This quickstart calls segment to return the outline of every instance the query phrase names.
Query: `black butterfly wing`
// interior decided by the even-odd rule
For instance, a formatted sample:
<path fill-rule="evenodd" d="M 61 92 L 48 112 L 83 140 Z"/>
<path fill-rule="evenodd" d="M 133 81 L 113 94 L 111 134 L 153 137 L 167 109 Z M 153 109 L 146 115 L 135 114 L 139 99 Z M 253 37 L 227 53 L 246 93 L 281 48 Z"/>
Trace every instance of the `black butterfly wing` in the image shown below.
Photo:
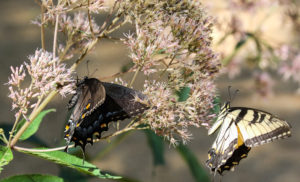
<path fill-rule="evenodd" d="M 76 93 L 72 98 L 69 103 L 68 107 L 69 109 L 73 108 L 73 110 L 68 123 L 66 126 L 65 135 L 65 137 L 67 141 L 67 145 L 72 141 L 76 142 L 77 140 L 80 141 L 76 136 L 76 131 L 79 127 L 93 112 L 98 107 L 102 105 L 105 100 L 106 95 L 105 93 L 105 89 L 101 82 L 97 79 L 91 78 L 90 79 L 86 78 L 79 83 L 77 84 L 77 88 Z"/>
<path fill-rule="evenodd" d="M 142 100 L 147 99 L 144 95 L 139 92 L 129 88 L 120 85 L 109 83 L 100 82 L 96 79 L 89 79 L 85 82 L 84 86 L 88 85 L 89 87 L 82 87 L 78 89 L 79 95 L 81 95 L 85 98 L 90 96 L 92 101 L 86 102 L 87 99 L 81 100 L 79 96 L 77 103 L 74 107 L 73 114 L 75 114 L 71 116 L 71 120 L 76 121 L 74 131 L 70 140 L 75 142 L 75 146 L 80 145 L 84 150 L 86 143 L 93 143 L 93 136 L 96 136 L 97 138 L 101 138 L 101 133 L 108 130 L 108 123 L 112 121 L 125 120 L 123 119 L 129 118 L 143 112 L 147 107 L 146 105 L 136 101 L 135 96 Z M 97 104 L 92 103 L 93 99 L 103 100 L 98 98 L 98 97 L 102 95 L 95 95 L 93 90 L 91 90 L 95 88 L 90 84 L 98 84 L 98 82 L 103 86 L 105 93 L 104 101 Z M 85 112 L 82 112 L 86 107 L 90 103 L 94 106 L 93 109 L 89 110 Z M 85 94 L 85 88 L 89 91 L 86 92 L 91 93 L 91 96 Z M 78 114 L 74 111 L 78 108 L 78 111 L 83 114 Z"/>
<path fill-rule="evenodd" d="M 90 79 L 86 79 L 80 84 L 79 85 L 77 89 L 78 97 L 76 105 L 75 105 L 72 113 L 71 118 L 74 121 L 80 121 L 104 103 L 106 95 L 105 93 L 105 89 L 102 83 L 98 80 L 94 78 L 88 78 Z"/>
<path fill-rule="evenodd" d="M 116 105 L 113 113 L 112 112 L 108 113 L 111 120 L 121 120 L 132 117 L 144 112 L 147 108 L 148 109 L 147 105 L 144 104 L 137 101 L 137 100 L 141 100 L 145 101 L 147 97 L 138 91 L 119 85 L 110 83 L 106 83 L 104 82 L 103 84 L 105 88 L 107 96 L 107 97 L 111 98 Z"/>
<path fill-rule="evenodd" d="M 219 174 L 221 174 L 226 170 L 230 170 L 234 169 L 234 166 L 239 164 L 239 163 L 243 158 L 247 157 L 248 154 L 251 149 L 250 147 L 245 146 L 245 144 L 244 144 L 235 149 L 231 157 L 226 160 L 226 163 L 222 164 L 218 169 Z"/>

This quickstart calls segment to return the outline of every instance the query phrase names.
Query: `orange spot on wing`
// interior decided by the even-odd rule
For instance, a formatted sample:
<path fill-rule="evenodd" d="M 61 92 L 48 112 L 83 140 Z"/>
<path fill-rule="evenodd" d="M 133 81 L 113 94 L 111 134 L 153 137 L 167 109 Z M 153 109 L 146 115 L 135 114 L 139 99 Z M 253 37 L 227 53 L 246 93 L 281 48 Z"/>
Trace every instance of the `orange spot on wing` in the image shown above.
<path fill-rule="evenodd" d="M 105 123 L 103 123 L 99 126 L 102 128 L 107 127 L 107 124 Z"/>
<path fill-rule="evenodd" d="M 242 145 L 244 144 L 244 140 L 242 135 L 238 126 L 237 125 L 238 137 L 238 147 L 237 148 Z"/>

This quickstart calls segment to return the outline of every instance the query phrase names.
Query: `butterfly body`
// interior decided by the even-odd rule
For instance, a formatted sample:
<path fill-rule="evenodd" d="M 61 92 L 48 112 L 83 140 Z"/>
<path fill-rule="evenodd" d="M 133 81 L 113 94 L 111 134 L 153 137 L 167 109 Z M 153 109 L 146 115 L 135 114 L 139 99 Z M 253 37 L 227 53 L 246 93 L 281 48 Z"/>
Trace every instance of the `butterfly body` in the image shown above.
<path fill-rule="evenodd" d="M 94 78 L 86 78 L 77 84 L 77 88 L 76 93 L 69 102 L 68 108 L 73 110 L 68 123 L 66 126 L 65 135 L 65 139 L 67 140 L 67 144 L 74 142 L 76 147 L 78 145 L 84 150 L 87 143 L 93 144 L 93 137 L 101 138 L 102 131 L 108 131 L 108 124 L 113 121 L 123 120 L 137 115 L 143 112 L 147 109 L 146 105 L 136 101 L 135 98 L 137 97 L 141 100 L 147 99 L 144 95 L 137 91 L 120 85 L 102 82 Z"/>
<path fill-rule="evenodd" d="M 243 107 L 231 107 L 228 101 L 222 108 L 216 122 L 209 130 L 209 135 L 215 132 L 220 127 L 221 127 L 216 139 L 208 153 L 208 159 L 205 164 L 214 172 L 217 171 L 221 174 L 226 170 L 230 170 L 234 168 L 234 166 L 239 164 L 240 160 L 246 157 L 252 147 L 258 146 L 272 141 L 278 139 L 285 138 L 291 136 L 290 125 L 285 121 L 267 112 L 261 110 Z"/>

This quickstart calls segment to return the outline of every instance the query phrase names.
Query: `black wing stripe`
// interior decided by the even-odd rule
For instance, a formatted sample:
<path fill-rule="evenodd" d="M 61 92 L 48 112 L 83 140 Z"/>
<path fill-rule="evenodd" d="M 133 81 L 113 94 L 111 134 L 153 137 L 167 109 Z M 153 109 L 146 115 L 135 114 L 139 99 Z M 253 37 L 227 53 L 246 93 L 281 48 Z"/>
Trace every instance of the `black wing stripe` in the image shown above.
<path fill-rule="evenodd" d="M 263 122 L 266 116 L 266 114 L 261 113 L 260 116 L 260 118 L 258 122 L 260 123 Z"/>
<path fill-rule="evenodd" d="M 252 123 L 256 123 L 259 117 L 259 115 L 257 111 L 255 110 L 253 110 L 253 120 L 249 122 Z"/>
<path fill-rule="evenodd" d="M 247 113 L 248 109 L 244 108 L 242 108 L 237 117 L 235 121 L 236 124 L 242 120 L 243 120 L 244 117 Z"/>

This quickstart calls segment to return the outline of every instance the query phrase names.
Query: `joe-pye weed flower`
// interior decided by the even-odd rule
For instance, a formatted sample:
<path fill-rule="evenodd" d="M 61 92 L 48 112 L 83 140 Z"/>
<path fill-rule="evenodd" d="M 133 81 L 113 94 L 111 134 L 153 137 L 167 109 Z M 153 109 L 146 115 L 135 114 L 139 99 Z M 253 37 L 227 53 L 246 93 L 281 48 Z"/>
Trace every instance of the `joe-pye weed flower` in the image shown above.
<path fill-rule="evenodd" d="M 212 18 L 206 15 L 199 2 L 186 0 L 182 1 L 166 0 L 168 1 L 155 1 L 151 2 L 141 1 L 134 5 L 125 0 L 120 11 L 131 12 L 127 15 L 130 20 L 136 22 L 136 34 L 127 34 L 127 39 L 123 40 L 130 50 L 130 58 L 133 60 L 135 72 L 142 71 L 146 76 L 155 73 L 160 78 L 145 81 L 144 92 L 147 96 L 150 109 L 146 111 L 140 122 L 148 124 L 153 131 L 157 134 L 163 136 L 173 144 L 177 144 L 179 140 L 185 142 L 191 139 L 192 134 L 188 131 L 189 126 L 209 126 L 214 116 L 211 112 L 215 91 L 214 79 L 218 72 L 219 68 L 219 61 L 216 55 L 211 48 Z M 186 100 L 179 101 L 180 91 L 185 88 L 189 88 L 189 92 Z"/>
<path fill-rule="evenodd" d="M 217 54 L 211 49 L 213 18 L 207 15 L 199 1 L 186 0 L 180 1 L 173 0 L 159 1 L 125 1 L 116 1 L 114 7 L 118 7 L 116 17 L 125 21 L 133 23 L 136 28 L 136 33 L 126 34 L 122 42 L 129 47 L 129 55 L 134 66 L 128 72 L 136 72 L 128 86 L 131 87 L 138 74 L 144 74 L 147 78 L 144 83 L 143 93 L 147 96 L 146 104 L 150 107 L 136 123 L 145 124 L 157 134 L 162 136 L 174 145 L 181 141 L 185 143 L 193 137 L 188 128 L 192 126 L 198 127 L 203 126 L 208 127 L 215 116 L 211 111 L 214 106 L 213 101 L 216 94 L 214 80 L 219 71 L 220 63 Z M 11 92 L 10 96 L 13 100 L 13 108 L 26 117 L 29 108 L 35 108 L 43 97 L 53 90 L 57 90 L 63 96 L 74 92 L 74 81 L 71 69 L 66 68 L 61 62 L 71 58 L 80 53 L 79 62 L 85 56 L 101 36 L 106 36 L 105 27 L 113 30 L 124 22 L 119 23 L 114 27 L 110 25 L 98 26 L 90 14 L 76 13 L 72 17 L 65 13 L 77 6 L 77 1 L 71 1 L 72 8 L 68 9 L 66 4 L 61 3 L 54 7 L 50 4 L 43 17 L 38 25 L 49 24 L 55 25 L 57 31 L 66 35 L 66 42 L 58 47 L 58 57 L 53 57 L 53 54 L 38 49 L 34 55 L 29 57 L 30 62 L 23 65 L 13 71 L 9 84 Z M 25 67 L 31 79 L 30 87 L 25 88 L 19 86 L 25 76 Z"/>
<path fill-rule="evenodd" d="M 75 81 L 72 76 L 72 71 L 65 66 L 67 65 L 60 63 L 58 58 L 53 58 L 52 53 L 45 51 L 41 50 L 36 50 L 34 55 L 29 56 L 29 62 L 25 62 L 19 67 L 13 68 L 12 66 L 11 69 L 12 73 L 7 84 L 10 92 L 9 96 L 12 100 L 12 109 L 16 111 L 16 119 L 21 113 L 25 118 L 29 108 L 33 108 L 37 105 L 39 100 L 43 98 L 52 91 L 56 90 L 63 96 L 74 93 L 74 89 L 73 89 Z M 28 87 L 24 87 L 24 80 L 26 76 L 30 77 L 30 83 Z"/>

